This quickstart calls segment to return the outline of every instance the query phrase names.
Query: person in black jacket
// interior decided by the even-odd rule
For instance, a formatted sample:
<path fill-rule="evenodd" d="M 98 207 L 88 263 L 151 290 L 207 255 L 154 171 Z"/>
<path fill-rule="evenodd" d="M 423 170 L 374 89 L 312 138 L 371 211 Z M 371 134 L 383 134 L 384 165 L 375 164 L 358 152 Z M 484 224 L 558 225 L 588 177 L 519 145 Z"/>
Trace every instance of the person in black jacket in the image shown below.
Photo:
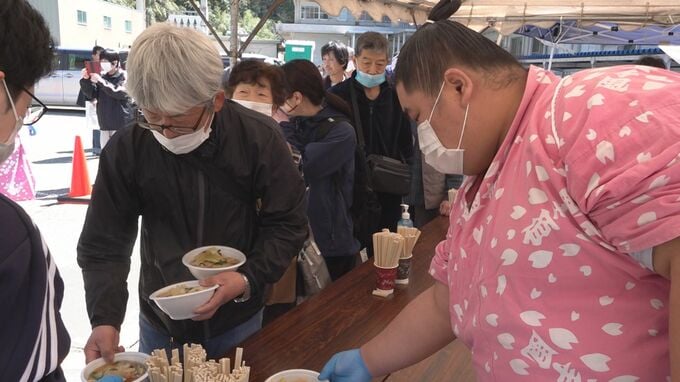
<path fill-rule="evenodd" d="M 62 320 L 60 311 L 64 290 L 64 284 L 54 261 L 38 229 L 26 213 L 14 202 L 0 193 L 0 306 L 5 310 L 0 315 L 0 381 L 66 381 L 60 365 L 69 351 L 70 339 Z M 46 109 L 41 106 L 28 108 L 34 102 L 38 102 L 31 91 L 37 81 L 50 73 L 54 53 L 52 40 L 47 26 L 41 15 L 24 0 L 6 0 L 0 3 L 0 94 L 0 163 L 4 162 L 13 152 L 15 139 L 21 127 L 37 122 Z"/>
<path fill-rule="evenodd" d="M 359 242 L 353 236 L 353 225 L 349 210 L 352 204 L 354 176 L 354 156 L 356 145 L 356 137 L 352 125 L 348 122 L 351 112 L 346 103 L 336 96 L 325 91 L 321 76 L 312 62 L 305 60 L 293 60 L 282 66 L 287 84 L 287 99 L 281 107 L 291 118 L 290 122 L 281 123 L 288 142 L 302 154 L 302 166 L 305 182 L 309 188 L 307 212 L 315 240 L 324 257 L 332 280 L 337 279 L 354 268 L 356 257 L 359 251 Z"/>
<path fill-rule="evenodd" d="M 81 107 L 85 108 L 86 126 L 88 130 L 92 129 L 92 154 L 97 156 L 101 154 L 100 133 L 98 119 L 96 112 L 96 99 L 90 99 L 86 97 L 81 89 L 79 89 L 76 104 Z M 100 60 L 100 55 L 104 50 L 102 46 L 95 45 L 92 50 L 91 56 L 92 58 L 92 62 L 98 63 Z"/>
<path fill-rule="evenodd" d="M 352 106 L 351 93 L 353 88 L 357 98 L 358 110 L 351 110 L 360 120 L 366 145 L 365 149 L 366 155 L 375 154 L 387 156 L 402 161 L 410 161 L 413 155 L 413 139 L 410 129 L 410 123 L 408 117 L 402 110 L 395 90 L 385 79 L 385 71 L 388 61 L 388 42 L 381 34 L 373 32 L 366 32 L 357 39 L 355 60 L 356 70 L 351 78 L 331 88 L 329 91 L 339 96 Z M 378 199 L 382 207 L 380 226 L 375 229 L 386 228 L 396 231 L 396 225 L 400 217 L 400 207 L 402 196 L 388 193 L 377 193 Z"/>
<path fill-rule="evenodd" d="M 119 53 L 110 49 L 106 49 L 100 53 L 100 63 L 103 73 L 89 73 L 86 67 L 82 72 L 83 77 L 80 82 L 81 90 L 86 98 L 97 102 L 96 110 L 100 129 L 100 151 L 104 148 L 109 140 L 117 130 L 129 123 L 132 119 L 130 100 L 126 87 L 127 74 L 120 66 L 120 58 Z"/>
<path fill-rule="evenodd" d="M 331 41 L 321 47 L 321 53 L 323 64 L 323 69 L 326 76 L 323 79 L 323 84 L 325 90 L 349 78 L 345 73 L 347 69 L 349 58 L 347 47 L 343 43 L 335 41 Z"/>
<path fill-rule="evenodd" d="M 264 285 L 278 280 L 302 246 L 307 234 L 307 221 L 304 211 L 304 185 L 293 163 L 279 126 L 270 118 L 225 99 L 221 86 L 222 62 L 212 42 L 204 35 L 192 29 L 160 23 L 147 28 L 134 42 L 127 63 L 129 70 L 128 89 L 141 110 L 135 125 L 119 130 L 102 153 L 92 198 L 78 245 L 78 262 L 82 269 L 89 317 L 93 329 L 85 348 L 87 362 L 99 356 L 111 359 L 117 348 L 128 295 L 126 282 L 138 221 L 141 215 L 140 330 L 140 351 L 147 353 L 157 348 L 180 348 L 185 343 L 201 343 L 211 359 L 222 355 L 261 327 Z M 236 272 L 225 272 L 201 281 L 203 285 L 220 285 L 211 299 L 196 310 L 193 320 L 172 321 L 148 296 L 162 287 L 194 278 L 180 260 L 189 250 L 206 245 L 225 245 L 242 251 L 248 259 Z M 261 199 L 261 208 L 256 212 L 255 199 Z"/>

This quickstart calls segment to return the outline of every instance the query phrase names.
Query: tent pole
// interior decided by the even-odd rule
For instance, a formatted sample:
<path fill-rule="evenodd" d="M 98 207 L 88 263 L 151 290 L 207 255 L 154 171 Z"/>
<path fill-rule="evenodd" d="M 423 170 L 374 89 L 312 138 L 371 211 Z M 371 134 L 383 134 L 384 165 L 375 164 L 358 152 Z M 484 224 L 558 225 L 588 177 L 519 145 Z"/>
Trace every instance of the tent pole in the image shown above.
<path fill-rule="evenodd" d="M 283 4 L 286 0 L 275 0 L 270 6 L 267 11 L 267 13 L 263 16 L 255 27 L 251 32 L 244 43 L 243 43 L 239 49 L 239 56 L 241 56 L 244 51 L 250 43 L 255 37 L 259 32 L 264 25 L 271 17 L 278 7 Z"/>
<path fill-rule="evenodd" d="M 233 68 L 237 64 L 237 60 L 239 56 L 238 41 L 239 43 L 238 31 L 239 9 L 239 0 L 231 0 L 230 5 L 230 46 L 231 50 L 230 59 L 230 67 Z"/>
<path fill-rule="evenodd" d="M 230 52 L 224 44 L 217 33 L 209 22 L 207 18 L 200 9 L 198 5 L 196 4 L 194 0 L 189 0 L 190 4 L 201 18 L 215 38 L 218 43 L 225 52 L 225 54 L 230 55 Z"/>

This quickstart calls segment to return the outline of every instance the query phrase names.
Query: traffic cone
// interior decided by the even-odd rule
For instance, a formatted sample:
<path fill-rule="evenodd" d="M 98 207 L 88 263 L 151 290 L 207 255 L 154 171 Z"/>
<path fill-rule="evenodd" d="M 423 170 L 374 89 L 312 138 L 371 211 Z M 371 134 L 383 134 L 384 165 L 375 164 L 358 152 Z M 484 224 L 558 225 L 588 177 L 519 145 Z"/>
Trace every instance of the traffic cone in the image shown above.
<path fill-rule="evenodd" d="M 81 139 L 81 136 L 76 136 L 72 163 L 72 173 L 71 186 L 68 195 L 61 196 L 57 200 L 64 202 L 89 202 L 89 196 L 91 195 L 92 187 L 90 181 L 87 165 Z"/>

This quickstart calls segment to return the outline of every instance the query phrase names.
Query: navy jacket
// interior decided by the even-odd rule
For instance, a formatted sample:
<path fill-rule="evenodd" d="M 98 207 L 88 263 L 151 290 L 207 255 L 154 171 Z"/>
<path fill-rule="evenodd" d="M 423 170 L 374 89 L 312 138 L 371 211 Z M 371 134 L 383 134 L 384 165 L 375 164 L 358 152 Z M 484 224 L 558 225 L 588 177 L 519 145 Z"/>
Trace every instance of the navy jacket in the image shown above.
<path fill-rule="evenodd" d="M 0 334 L 3 344 L 0 348 L 0 381 L 21 381 L 23 376 L 26 380 L 48 382 L 66 381 L 60 365 L 69 351 L 70 339 L 62 320 L 60 311 L 64 290 L 64 285 L 54 261 L 38 230 L 26 213 L 15 203 L 4 196 L 0 195 L 0 285 L 0 306 L 4 309 L 0 317 Z M 40 332 L 41 326 L 44 331 L 41 337 Z"/>
<path fill-rule="evenodd" d="M 327 105 L 317 115 L 310 117 L 297 117 L 288 122 L 282 123 L 285 136 L 289 143 L 300 151 L 302 156 L 302 166 L 305 182 L 309 186 L 307 212 L 314 237 L 323 255 L 327 257 L 355 255 L 359 250 L 359 242 L 353 237 L 353 225 L 349 210 L 352 203 L 354 176 L 354 158 L 356 146 L 356 136 L 353 128 L 345 115 Z M 318 137 L 317 132 L 322 122 L 329 118 L 342 119 L 336 122 L 324 137 Z"/>

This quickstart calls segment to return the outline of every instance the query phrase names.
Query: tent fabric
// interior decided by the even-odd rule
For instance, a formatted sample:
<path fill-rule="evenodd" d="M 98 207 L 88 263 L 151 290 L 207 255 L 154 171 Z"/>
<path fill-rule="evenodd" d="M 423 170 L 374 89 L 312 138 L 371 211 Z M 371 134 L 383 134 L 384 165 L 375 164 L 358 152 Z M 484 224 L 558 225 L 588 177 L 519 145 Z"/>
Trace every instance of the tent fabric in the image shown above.
<path fill-rule="evenodd" d="M 522 25 L 515 33 L 548 41 L 553 43 L 568 44 L 602 44 L 606 45 L 617 44 L 658 45 L 680 45 L 680 24 L 668 26 L 654 25 L 643 26 L 637 29 L 631 30 L 622 29 L 618 23 L 602 22 L 586 25 L 578 25 L 577 21 L 570 20 L 568 21 L 558 22 L 547 28 L 543 28 L 533 25 Z"/>
<path fill-rule="evenodd" d="M 570 0 L 465 0 L 452 19 L 480 32 L 491 25 L 505 35 L 512 34 L 523 25 L 527 24 L 549 29 L 558 20 L 574 20 L 579 25 L 590 25 L 605 21 L 617 23 L 622 30 L 634 30 L 651 24 L 669 27 L 680 20 L 680 5 L 677 0 L 601 0 L 593 1 Z M 343 8 L 347 8 L 356 18 L 365 12 L 378 21 L 385 15 L 394 21 L 411 22 L 415 20 L 420 25 L 426 20 L 429 10 L 439 2 L 435 0 L 315 0 L 326 13 L 334 16 L 339 15 Z"/>

